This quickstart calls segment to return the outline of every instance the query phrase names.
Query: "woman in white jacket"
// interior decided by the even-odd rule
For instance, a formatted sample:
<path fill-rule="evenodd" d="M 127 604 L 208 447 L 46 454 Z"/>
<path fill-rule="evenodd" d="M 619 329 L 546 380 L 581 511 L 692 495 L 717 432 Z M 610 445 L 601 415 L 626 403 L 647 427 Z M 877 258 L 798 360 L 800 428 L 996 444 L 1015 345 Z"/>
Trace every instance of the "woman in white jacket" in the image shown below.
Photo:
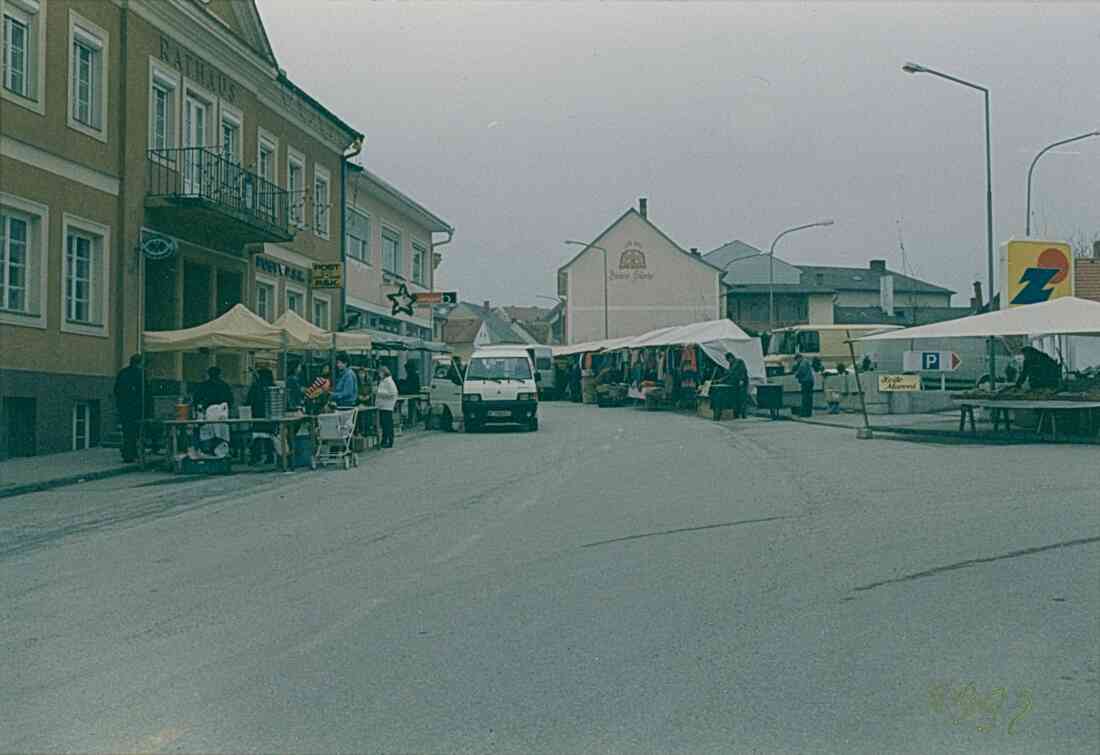
<path fill-rule="evenodd" d="M 388 368 L 384 366 L 379 369 L 381 379 L 376 391 L 376 405 L 379 411 L 382 435 L 381 442 L 381 448 L 392 448 L 394 440 L 394 411 L 398 396 L 398 389 Z"/>

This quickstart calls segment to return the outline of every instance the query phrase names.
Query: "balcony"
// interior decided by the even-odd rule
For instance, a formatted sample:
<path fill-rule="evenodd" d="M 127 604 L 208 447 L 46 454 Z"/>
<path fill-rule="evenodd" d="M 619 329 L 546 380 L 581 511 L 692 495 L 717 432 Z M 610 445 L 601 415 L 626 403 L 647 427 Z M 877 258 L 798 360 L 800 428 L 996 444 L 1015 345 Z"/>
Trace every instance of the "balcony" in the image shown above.
<path fill-rule="evenodd" d="M 268 242 L 289 242 L 295 237 L 289 214 L 292 199 L 286 190 L 250 171 L 218 152 L 204 148 L 149 149 L 146 162 L 146 192 L 145 205 L 150 222 L 169 233 L 201 245 L 240 252 L 246 244 Z"/>

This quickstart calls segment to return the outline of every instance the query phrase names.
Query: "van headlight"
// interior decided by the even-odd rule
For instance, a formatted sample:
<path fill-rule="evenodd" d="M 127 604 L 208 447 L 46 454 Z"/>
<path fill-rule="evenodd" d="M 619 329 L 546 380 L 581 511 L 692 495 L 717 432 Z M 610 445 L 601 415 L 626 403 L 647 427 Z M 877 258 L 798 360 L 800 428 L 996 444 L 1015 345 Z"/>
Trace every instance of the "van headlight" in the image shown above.
<path fill-rule="evenodd" d="M 463 394 L 463 401 L 472 402 L 476 402 L 481 400 L 481 396 L 478 394 Z"/>
<path fill-rule="evenodd" d="M 534 401 L 537 399 L 537 395 L 534 393 L 524 392 L 517 394 L 517 399 L 521 401 Z"/>

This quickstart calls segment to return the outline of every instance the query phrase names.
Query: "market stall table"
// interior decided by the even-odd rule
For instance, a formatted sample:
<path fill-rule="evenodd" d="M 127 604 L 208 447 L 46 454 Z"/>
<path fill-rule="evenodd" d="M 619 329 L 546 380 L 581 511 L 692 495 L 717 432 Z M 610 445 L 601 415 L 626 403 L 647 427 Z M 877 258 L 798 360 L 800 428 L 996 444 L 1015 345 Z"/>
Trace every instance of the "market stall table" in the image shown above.
<path fill-rule="evenodd" d="M 972 432 L 975 428 L 973 414 L 975 408 L 990 410 L 996 431 L 1003 420 L 1006 431 L 1011 428 L 1007 412 L 1017 410 L 1027 410 L 1039 412 L 1038 432 L 1041 433 L 1046 420 L 1050 420 L 1052 441 L 1057 441 L 1057 430 L 1056 411 L 1087 411 L 1089 435 L 1094 435 L 1095 429 L 1092 420 L 1094 410 L 1100 409 L 1100 401 L 1056 400 L 1008 400 L 963 398 L 958 400 L 960 408 L 960 431 L 965 430 L 965 423 L 969 417 Z"/>
<path fill-rule="evenodd" d="M 167 420 L 144 420 L 141 427 L 156 425 L 165 428 L 168 436 L 168 445 L 169 461 L 174 471 L 179 472 L 179 431 L 187 429 L 195 430 L 205 425 L 223 425 L 228 427 L 263 424 L 277 426 L 280 441 L 279 458 L 279 468 L 284 471 L 289 470 L 290 439 L 297 435 L 303 425 L 308 424 L 312 435 L 316 433 L 316 420 L 311 414 L 289 414 L 281 417 L 269 418 L 242 418 Z M 139 443 L 141 469 L 146 468 L 144 443 Z M 187 435 L 189 447 L 194 434 L 190 431 Z"/>

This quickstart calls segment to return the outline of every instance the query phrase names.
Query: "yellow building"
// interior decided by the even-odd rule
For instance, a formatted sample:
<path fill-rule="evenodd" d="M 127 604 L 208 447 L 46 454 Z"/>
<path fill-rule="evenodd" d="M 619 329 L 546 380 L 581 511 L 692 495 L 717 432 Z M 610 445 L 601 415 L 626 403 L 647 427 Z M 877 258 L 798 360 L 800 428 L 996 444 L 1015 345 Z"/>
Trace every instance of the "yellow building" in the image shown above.
<path fill-rule="evenodd" d="M 270 320 L 289 307 L 328 327 L 338 324 L 339 292 L 311 290 L 312 263 L 341 261 L 344 158 L 357 151 L 363 137 L 287 79 L 274 56 L 253 0 L 0 0 L 6 50 L 0 71 L 0 400 L 0 458 L 93 446 L 115 424 L 111 388 L 115 374 L 140 347 L 141 329 L 169 329 L 199 324 L 242 302 Z M 212 356 L 159 356 L 149 364 L 156 392 L 170 393 L 201 377 Z M 242 380 L 240 358 L 219 358 L 229 377 Z"/>

